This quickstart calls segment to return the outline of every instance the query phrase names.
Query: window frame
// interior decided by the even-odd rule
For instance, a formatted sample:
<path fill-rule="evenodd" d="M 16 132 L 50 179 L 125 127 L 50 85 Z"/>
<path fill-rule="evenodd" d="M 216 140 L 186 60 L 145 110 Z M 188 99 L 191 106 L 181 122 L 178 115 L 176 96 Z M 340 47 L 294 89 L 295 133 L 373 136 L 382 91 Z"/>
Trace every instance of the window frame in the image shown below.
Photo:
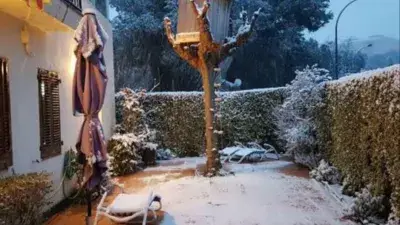
<path fill-rule="evenodd" d="M 9 60 L 5 57 L 1 57 L 0 55 L 0 90 L 4 90 L 3 91 L 5 95 L 1 100 L 7 100 L 2 103 L 3 105 L 3 112 L 0 112 L 2 114 L 4 114 L 4 112 L 8 113 L 8 118 L 6 118 L 8 121 L 8 133 L 8 146 L 4 147 L 9 149 L 5 150 L 3 151 L 5 152 L 0 152 L 0 171 L 2 170 L 6 170 L 13 165 L 12 137 L 11 110 L 11 100 L 10 85 L 9 64 Z M 5 71 L 4 75 L 1 70 L 4 63 L 6 67 Z M 2 130 L 5 128 L 5 122 L 3 122 L 0 126 Z M 5 83 L 3 85 L 3 81 L 4 79 Z M 6 135 L 5 138 L 7 138 Z M 6 140 L 3 141 L 6 142 Z"/>
<path fill-rule="evenodd" d="M 39 129 L 40 133 L 39 142 L 40 146 L 39 147 L 42 160 L 51 158 L 60 155 L 62 151 L 62 146 L 63 144 L 61 132 L 61 123 L 60 90 L 60 86 L 61 80 L 58 72 L 48 70 L 40 68 L 39 67 L 37 72 L 38 86 L 38 95 L 39 117 Z M 51 97 L 46 98 L 47 95 Z M 55 93 L 58 96 L 54 96 Z M 49 116 L 51 118 L 46 118 Z M 54 92 L 54 88 L 56 89 Z"/>

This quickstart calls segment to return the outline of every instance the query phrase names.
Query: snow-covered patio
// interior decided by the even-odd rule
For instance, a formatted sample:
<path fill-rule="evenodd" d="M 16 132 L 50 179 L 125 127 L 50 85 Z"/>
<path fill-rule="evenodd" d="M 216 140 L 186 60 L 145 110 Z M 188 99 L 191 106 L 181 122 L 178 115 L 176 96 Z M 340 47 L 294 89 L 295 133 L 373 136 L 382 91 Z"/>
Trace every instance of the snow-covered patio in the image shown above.
<path fill-rule="evenodd" d="M 164 161 L 158 167 L 148 168 L 140 175 L 121 178 L 120 182 L 125 184 L 125 188 L 130 192 L 148 193 L 151 188 L 163 198 L 163 220 L 158 224 L 165 225 L 198 224 L 203 225 L 299 225 L 320 225 L 353 224 L 349 222 L 340 220 L 342 216 L 342 206 L 334 199 L 318 184 L 307 178 L 289 175 L 282 171 L 293 166 L 292 162 L 282 161 L 273 161 L 255 164 L 225 164 L 226 169 L 232 170 L 235 174 L 223 177 L 207 178 L 195 175 L 187 171 L 193 171 L 205 162 L 203 158 L 187 158 Z M 84 221 L 84 206 L 83 209 L 70 209 L 54 217 L 48 224 L 55 225 L 78 224 L 78 220 Z M 111 224 L 104 218 L 100 221 L 101 225 Z"/>

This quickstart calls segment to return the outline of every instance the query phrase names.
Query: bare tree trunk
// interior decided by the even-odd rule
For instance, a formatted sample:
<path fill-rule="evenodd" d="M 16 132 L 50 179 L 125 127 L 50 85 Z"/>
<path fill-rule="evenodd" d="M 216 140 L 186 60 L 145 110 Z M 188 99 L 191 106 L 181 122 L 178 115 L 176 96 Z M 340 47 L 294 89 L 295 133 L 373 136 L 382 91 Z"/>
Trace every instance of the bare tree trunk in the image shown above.
<path fill-rule="evenodd" d="M 216 147 L 216 141 L 214 129 L 214 100 L 215 96 L 214 89 L 214 79 L 213 75 L 214 71 L 214 67 L 218 66 L 221 61 L 232 54 L 236 49 L 247 42 L 253 30 L 257 18 L 261 9 L 255 12 L 254 13 L 250 23 L 245 15 L 243 18 L 244 23 L 239 30 L 240 30 L 236 36 L 223 43 L 219 43 L 214 40 L 210 30 L 210 24 L 207 16 L 207 12 L 210 6 L 208 1 L 205 1 L 202 8 L 198 7 L 194 0 L 190 0 L 191 7 L 196 18 L 197 24 L 199 25 L 200 39 L 199 43 L 194 44 L 182 43 L 177 43 L 171 27 L 171 20 L 167 16 L 164 20 L 164 26 L 168 40 L 172 45 L 175 51 L 181 58 L 185 60 L 193 67 L 199 70 L 202 76 L 204 95 L 205 119 L 206 125 L 206 129 L 205 133 L 206 137 L 206 148 L 207 162 L 205 175 L 210 176 L 214 176 L 218 174 L 221 167 L 218 151 Z M 230 63 L 226 65 L 228 68 Z"/>
<path fill-rule="evenodd" d="M 205 135 L 206 137 L 206 156 L 207 158 L 205 174 L 207 176 L 215 176 L 218 172 L 221 167 L 221 163 L 220 163 L 218 151 L 216 147 L 217 143 L 216 142 L 217 140 L 214 133 L 215 128 L 214 117 L 215 95 L 214 88 L 214 84 L 213 73 L 214 69 L 212 65 L 205 65 L 205 63 L 200 67 L 200 72 L 202 77 L 204 94 L 205 121 L 206 127 L 205 125 L 206 131 Z"/>

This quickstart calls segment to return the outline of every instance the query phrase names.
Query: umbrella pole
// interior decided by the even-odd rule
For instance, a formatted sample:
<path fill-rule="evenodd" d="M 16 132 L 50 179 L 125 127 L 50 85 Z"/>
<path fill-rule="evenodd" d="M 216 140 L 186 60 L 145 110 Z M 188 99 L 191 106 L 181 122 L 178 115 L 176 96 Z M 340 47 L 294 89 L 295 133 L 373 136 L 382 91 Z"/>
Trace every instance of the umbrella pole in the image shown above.
<path fill-rule="evenodd" d="M 92 193 L 88 190 L 86 194 L 87 206 L 87 214 L 86 225 L 92 225 L 91 223 L 92 209 L 91 194 Z"/>

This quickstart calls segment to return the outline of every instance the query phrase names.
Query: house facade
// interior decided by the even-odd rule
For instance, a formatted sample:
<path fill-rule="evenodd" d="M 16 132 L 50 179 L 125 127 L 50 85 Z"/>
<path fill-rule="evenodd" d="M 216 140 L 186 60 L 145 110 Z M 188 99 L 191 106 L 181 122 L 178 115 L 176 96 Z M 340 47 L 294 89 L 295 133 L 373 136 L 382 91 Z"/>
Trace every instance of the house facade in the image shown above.
<path fill-rule="evenodd" d="M 87 8 L 97 9 L 96 15 L 109 37 L 104 50 L 108 77 L 109 76 L 104 105 L 100 115 L 106 137 L 110 137 L 115 123 L 114 83 L 112 27 L 108 17 L 108 0 L 0 0 L 0 176 L 44 171 L 51 172 L 55 190 L 60 185 L 63 175 L 64 153 L 74 147 L 77 140 L 78 133 L 83 121 L 82 117 L 73 116 L 72 99 L 72 88 L 74 68 L 76 59 L 73 51 L 76 43 L 73 38 L 74 32 L 82 16 L 82 11 Z M 52 200 L 55 204 L 64 198 L 62 191 L 58 191 Z M 72 182 L 66 182 L 65 187 L 71 191 Z"/>

